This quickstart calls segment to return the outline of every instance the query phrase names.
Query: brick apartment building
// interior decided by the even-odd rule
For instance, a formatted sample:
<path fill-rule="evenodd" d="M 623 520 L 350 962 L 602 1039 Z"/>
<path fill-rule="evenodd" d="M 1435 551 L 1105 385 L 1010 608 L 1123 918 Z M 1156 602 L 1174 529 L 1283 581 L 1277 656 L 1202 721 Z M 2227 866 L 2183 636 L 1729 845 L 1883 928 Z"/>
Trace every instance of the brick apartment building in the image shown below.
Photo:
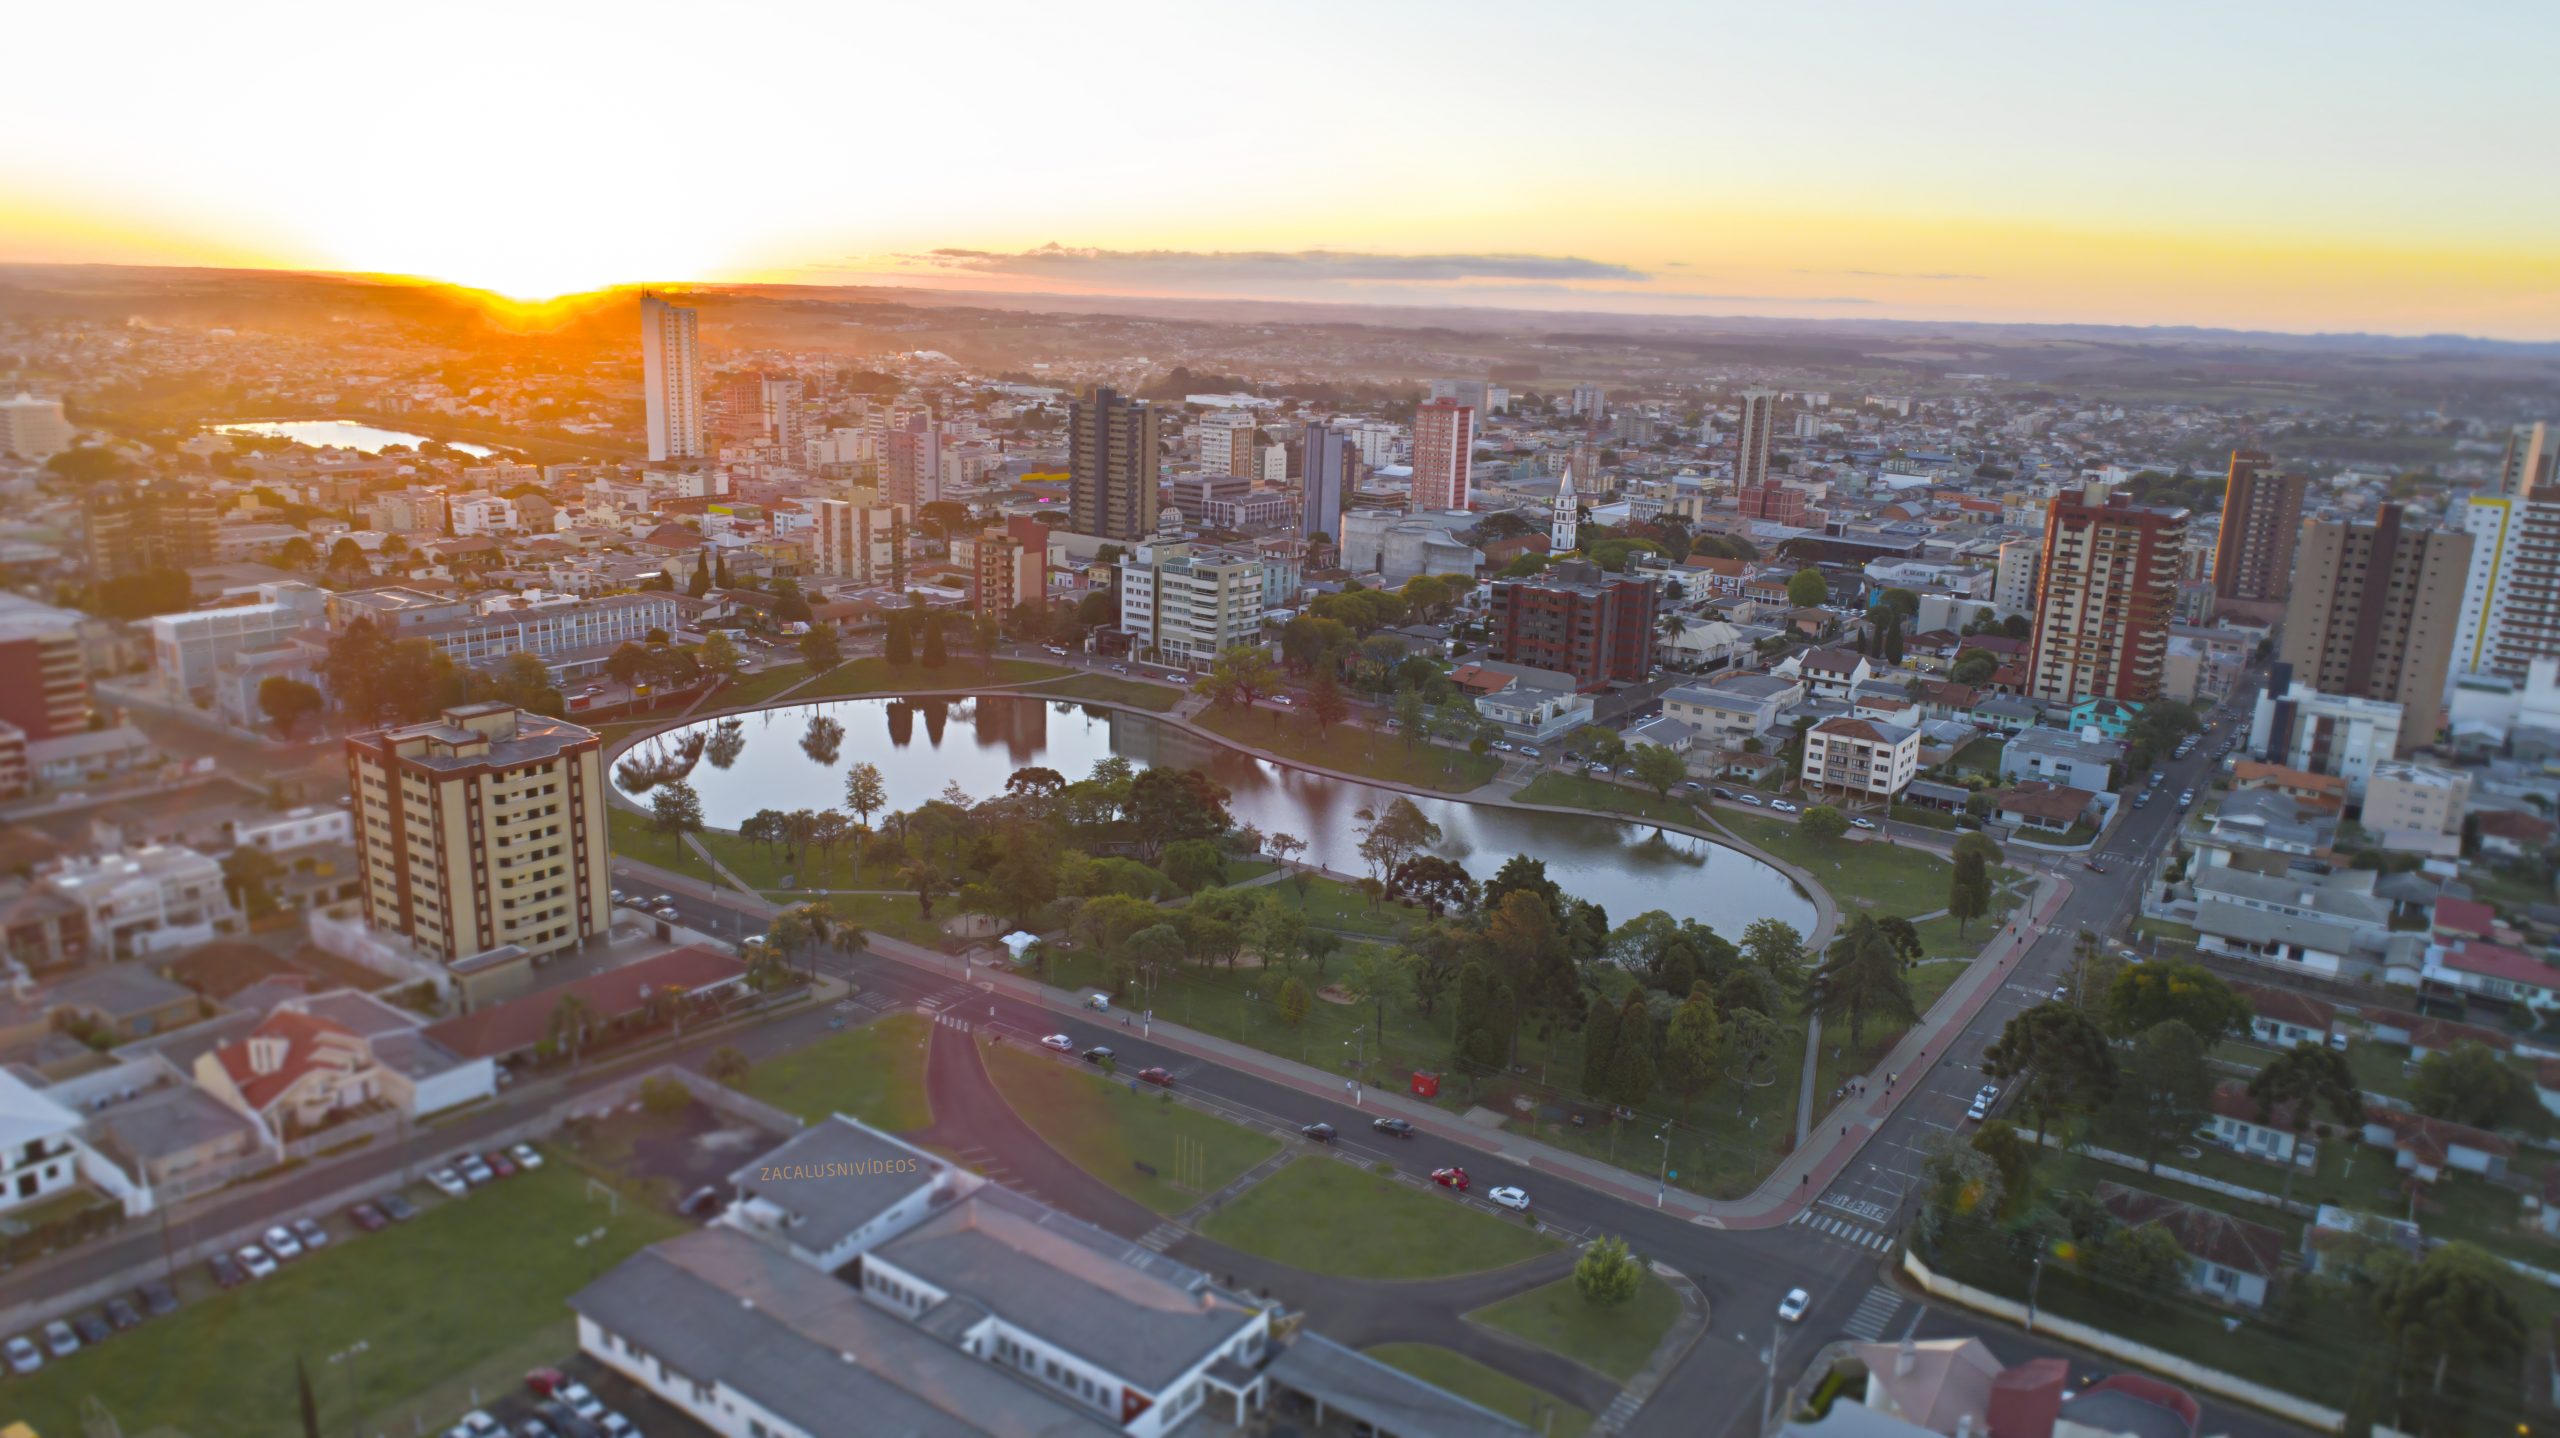
<path fill-rule="evenodd" d="M 1639 682 L 1648 675 L 1660 597 L 1653 581 L 1605 574 L 1592 564 L 1576 561 L 1559 564 L 1537 578 L 1496 582 L 1491 588 L 1489 625 L 1493 657 L 1499 661 L 1570 674 L 1583 692 L 1598 689 L 1611 682 Z"/>

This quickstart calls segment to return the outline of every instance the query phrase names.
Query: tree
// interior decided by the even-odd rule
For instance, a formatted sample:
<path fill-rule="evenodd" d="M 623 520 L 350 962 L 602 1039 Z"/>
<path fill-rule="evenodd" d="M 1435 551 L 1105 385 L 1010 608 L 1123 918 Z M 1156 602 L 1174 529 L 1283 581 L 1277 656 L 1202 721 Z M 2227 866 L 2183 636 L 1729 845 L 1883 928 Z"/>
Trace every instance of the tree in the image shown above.
<path fill-rule="evenodd" d="M 918 855 L 902 867 L 898 875 L 900 884 L 916 893 L 921 919 L 932 919 L 932 905 L 935 899 L 949 891 L 948 881 L 938 866 L 929 859 Z"/>
<path fill-rule="evenodd" d="M 913 662 L 912 610 L 892 610 L 885 615 L 884 661 L 893 668 L 904 668 Z"/>
<path fill-rule="evenodd" d="M 1815 804 L 1806 808 L 1797 821 L 1798 827 L 1806 836 L 1818 842 L 1834 841 L 1845 835 L 1848 829 L 1847 817 L 1837 807 L 1826 804 Z"/>
<path fill-rule="evenodd" d="M 1348 718 L 1349 704 L 1342 692 L 1338 677 L 1330 663 L 1316 669 L 1308 693 L 1308 712 L 1318 725 L 1320 737 L 1329 732 L 1330 728 Z"/>
<path fill-rule="evenodd" d="M 858 762 L 848 770 L 845 783 L 845 807 L 853 811 L 867 829 L 870 814 L 886 805 L 887 801 L 882 771 L 870 762 Z"/>
<path fill-rule="evenodd" d="M 2022 1104 L 2034 1115 L 2039 1146 L 2043 1142 L 2055 1117 L 2072 1112 L 2091 1113 L 2111 1099 L 2117 1080 L 2115 1057 L 2101 1028 L 2086 1013 L 2064 1004 L 2047 1002 L 2011 1017 L 1997 1040 L 1985 1051 L 1983 1071 L 1994 1079 L 2019 1081 Z"/>
<path fill-rule="evenodd" d="M 1684 1097 L 1694 1099 L 1702 1095 L 1715 1076 L 1722 1038 L 1721 1026 L 1714 1001 L 1705 983 L 1694 985 L 1665 1028 L 1663 1040 L 1662 1082 Z"/>
<path fill-rule="evenodd" d="M 1633 1108 L 1649 1100 L 1656 1082 L 1651 1015 L 1641 988 L 1630 991 L 1620 1013 L 1610 1069 L 1607 1098 L 1618 1105 Z"/>
<path fill-rule="evenodd" d="M 1960 937 L 1966 933 L 1972 920 L 1982 917 L 1990 911 L 1991 883 L 1986 863 L 1977 849 L 1968 849 L 1960 842 L 1955 852 L 1950 874 L 1947 904 L 1948 913 L 1958 920 Z"/>
<path fill-rule="evenodd" d="M 2436 1248 L 2421 1262 L 2403 1272 L 2378 1303 L 2379 1315 L 2404 1365 L 2426 1373 L 2430 1394 L 2440 1397 L 2456 1365 L 2503 1371 L 2522 1351 L 2527 1332 L 2523 1315 L 2508 1289 L 2506 1270 L 2497 1258 L 2470 1243 L 2457 1241 Z"/>
<path fill-rule="evenodd" d="M 695 648 L 696 661 L 703 671 L 721 680 L 733 679 L 743 667 L 743 657 L 734 640 L 724 631 L 712 630 L 705 635 L 702 643 Z"/>
<path fill-rule="evenodd" d="M 1277 1000 L 1278 1013 L 1284 1023 L 1294 1030 L 1303 1024 L 1311 1009 L 1312 997 L 1306 985 L 1293 975 L 1282 983 Z"/>
<path fill-rule="evenodd" d="M 814 673 L 825 673 L 841 663 L 841 649 L 837 632 L 832 625 L 821 622 L 813 624 L 798 640 L 798 650 L 803 660 Z"/>
<path fill-rule="evenodd" d="M 1903 630 L 1903 617 L 1899 611 L 1887 611 L 1881 647 L 1881 653 L 1887 665 L 1898 667 L 1903 662 L 1905 648 Z"/>
<path fill-rule="evenodd" d="M 1477 885 L 1460 864 L 1433 854 L 1418 854 L 1404 860 L 1388 879 L 1387 890 L 1390 896 L 1421 905 L 1435 919 L 1446 911 L 1464 912 L 1477 906 Z"/>
<path fill-rule="evenodd" d="M 1770 1070 L 1784 1034 L 1778 1020 L 1764 1009 L 1726 1007 L 1725 1043 L 1726 1072 L 1739 1088 L 1747 1090 L 1770 1082 Z"/>
<path fill-rule="evenodd" d="M 1787 595 L 1790 606 L 1794 608 L 1804 608 L 1820 606 L 1826 603 L 1829 597 L 1828 582 L 1818 569 L 1805 568 L 1792 575 L 1787 584 Z"/>
<path fill-rule="evenodd" d="M 1276 691 L 1279 677 L 1266 650 L 1258 644 L 1229 646 L 1218 654 L 1210 669 L 1210 678 L 1242 707 L 1251 708 L 1258 699 Z"/>
<path fill-rule="evenodd" d="M 298 1403 L 303 1438 L 323 1438 L 319 1420 L 317 1402 L 304 1359 L 298 1352 L 295 1359 L 295 1369 Z"/>
<path fill-rule="evenodd" d="M 1168 879 L 1183 892 L 1188 893 L 1225 882 L 1226 873 L 1225 855 L 1218 845 L 1206 839 L 1188 839 L 1166 845 L 1160 856 L 1160 866 Z"/>
<path fill-rule="evenodd" d="M 574 1062 L 582 1052 L 589 1035 L 599 1021 L 597 1011 L 584 996 L 573 989 L 563 991 L 551 1010 L 547 1024 L 546 1037 L 554 1052 L 566 1051 Z"/>
<path fill-rule="evenodd" d="M 1605 1098 L 1609 1092 L 1609 1077 L 1614 1060 L 1619 1007 L 1605 996 L 1594 994 L 1590 999 L 1583 1032 L 1584 1042 L 1581 1091 L 1595 1098 Z"/>
<path fill-rule="evenodd" d="M 256 694 L 260 709 L 276 727 L 280 737 L 291 738 L 304 720 L 317 715 L 326 707 L 326 701 L 319 689 L 308 683 L 278 674 L 263 679 Z"/>
<path fill-rule="evenodd" d="M 1862 1042 L 1864 1023 L 1870 1013 L 1879 1013 L 1907 1024 L 1917 1020 L 1917 1008 L 1910 989 L 1904 961 L 1883 929 L 1869 915 L 1853 915 L 1828 947 L 1824 962 L 1815 972 L 1816 1009 L 1826 1021 L 1844 1014 L 1850 1022 L 1853 1042 Z"/>
<path fill-rule="evenodd" d="M 1644 1268 L 1629 1252 L 1624 1240 L 1614 1237 L 1603 1237 L 1589 1246 L 1574 1266 L 1573 1279 L 1577 1290 L 1585 1301 L 1595 1307 L 1615 1307 L 1631 1300 L 1643 1282 Z"/>
<path fill-rule="evenodd" d="M 2459 1040 L 2449 1049 L 2432 1051 L 2418 1062 L 2412 1081 L 2411 1102 L 2420 1113 L 2480 1128 L 2495 1128 L 2510 1124 L 2535 1111 L 2537 1103 L 2531 1082 L 2485 1045 L 2473 1040 Z"/>
<path fill-rule="evenodd" d="M 287 871 L 268 851 L 253 844 L 240 844 L 221 861 L 226 890 L 253 921 L 275 912 L 273 885 Z"/>
<path fill-rule="evenodd" d="M 658 786 L 652 797 L 653 826 L 657 831 L 680 839 L 705 828 L 702 808 L 698 795 L 688 783 L 677 780 Z"/>
<path fill-rule="evenodd" d="M 973 655 L 983 665 L 992 658 L 993 652 L 1001 638 L 1001 623 L 995 614 L 983 611 L 976 614 L 971 623 L 970 641 Z"/>
<path fill-rule="evenodd" d="M 1373 1006 L 1373 1051 L 1383 1053 L 1385 1031 L 1384 1012 L 1389 1003 L 1410 1003 L 1415 996 L 1418 962 L 1413 954 L 1376 945 L 1362 945 L 1351 960 L 1341 981 L 1347 993 Z M 1310 936 L 1310 940 L 1329 939 L 1333 936 L 1319 932 Z"/>
<path fill-rule="evenodd" d="M 1150 860 L 1161 855 L 1165 846 L 1187 840 L 1213 839 L 1227 831 L 1232 822 L 1225 806 L 1230 792 L 1200 770 L 1157 767 L 1138 772 L 1131 781 L 1124 811 L 1136 838 Z"/>
<path fill-rule="evenodd" d="M 2313 1126 L 2315 1109 L 2324 1109 L 2334 1121 L 2343 1126 L 2361 1127 L 2364 1111 L 2360 1086 L 2344 1054 L 2322 1043 L 2306 1040 L 2258 1071 L 2249 1081 L 2248 1094 L 2258 1107 L 2259 1120 L 2284 1127 L 2298 1137 Z M 2287 1204 L 2297 1164 L 2286 1163 L 2282 1197 Z"/>
<path fill-rule="evenodd" d="M 2089 1264 L 2095 1271 L 2142 1297 L 2156 1299 L 2178 1291 L 2187 1266 L 2187 1258 L 2177 1239 L 2158 1223 L 2148 1223 L 2111 1231 L 2089 1250 Z"/>
<path fill-rule="evenodd" d="M 1761 918 L 1747 926 L 1742 937 L 1741 950 L 1747 962 L 1774 983 L 1782 993 L 1792 995 L 1802 991 L 1806 957 L 1801 935 L 1792 925 L 1774 918 Z"/>
<path fill-rule="evenodd" d="M 1686 762 L 1679 753 L 1666 746 L 1647 743 L 1633 746 L 1629 752 L 1630 761 L 1637 778 L 1660 797 L 1666 797 L 1671 788 L 1686 778 L 1687 772 Z"/>
<path fill-rule="evenodd" d="M 1429 708 L 1428 701 L 1419 688 L 1409 687 L 1396 692 L 1392 704 L 1393 723 L 1409 747 L 1418 749 L 1428 738 Z"/>
<path fill-rule="evenodd" d="M 1961 653 L 1949 671 L 1949 681 L 1959 684 L 1979 686 L 1989 680 L 1999 667 L 1999 658 L 1987 650 L 1973 649 Z"/>
<path fill-rule="evenodd" d="M 2207 1065 L 2206 1045 L 2185 1022 L 2169 1018 L 2137 1033 L 2121 1058 L 2116 1096 L 2101 1116 L 2107 1127 L 2128 1138 L 2148 1169 L 2156 1168 L 2158 1152 L 2164 1146 L 2182 1141 L 2210 1116 L 2215 1081 Z"/>
<path fill-rule="evenodd" d="M 948 655 L 941 615 L 927 610 L 922 617 L 923 637 L 920 660 L 922 667 L 928 670 L 935 670 L 947 666 Z"/>
<path fill-rule="evenodd" d="M 1453 1057 L 1458 1067 L 1471 1075 L 1499 1071 L 1506 1063 L 1510 1036 L 1517 1028 L 1513 992 L 1482 962 L 1469 962 L 1458 970 L 1453 1021 Z"/>
<path fill-rule="evenodd" d="M 1440 840 L 1442 831 L 1410 799 L 1399 795 L 1377 811 L 1365 807 L 1354 812 L 1357 850 L 1370 867 L 1371 875 L 1383 883 L 1411 854 Z"/>
<path fill-rule="evenodd" d="M 752 1069 L 752 1062 L 744 1051 L 733 1045 L 722 1045 L 711 1054 L 706 1062 L 705 1071 L 712 1080 L 734 1087 L 739 1086 Z"/>
<path fill-rule="evenodd" d="M 2168 961 L 2126 966 L 2115 975 L 2105 996 L 2105 1025 L 2112 1036 L 2127 1039 L 2168 1021 L 2180 1022 L 2207 1045 L 2227 1036 L 2244 1036 L 2251 1030 L 2252 1008 L 2220 977 L 2193 962 Z"/>

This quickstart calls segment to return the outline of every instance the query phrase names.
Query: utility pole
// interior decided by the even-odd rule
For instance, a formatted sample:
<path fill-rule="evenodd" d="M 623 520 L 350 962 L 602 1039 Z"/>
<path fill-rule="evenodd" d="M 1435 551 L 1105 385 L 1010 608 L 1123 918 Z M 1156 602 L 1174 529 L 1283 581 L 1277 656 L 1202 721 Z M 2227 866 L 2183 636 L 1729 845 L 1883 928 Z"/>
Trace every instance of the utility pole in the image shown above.
<path fill-rule="evenodd" d="M 2043 1263 L 2043 1255 L 2040 1251 L 2032 1261 L 2030 1286 L 2028 1291 L 2024 1326 L 2028 1333 L 2034 1334 L 2037 1314 L 2037 1300 Z"/>
<path fill-rule="evenodd" d="M 1656 1207 L 1660 1209 L 1664 1206 L 1667 1189 L 1669 1135 L 1667 1125 L 1665 1130 L 1656 1135 L 1663 1145 L 1662 1159 L 1658 1179 Z"/>

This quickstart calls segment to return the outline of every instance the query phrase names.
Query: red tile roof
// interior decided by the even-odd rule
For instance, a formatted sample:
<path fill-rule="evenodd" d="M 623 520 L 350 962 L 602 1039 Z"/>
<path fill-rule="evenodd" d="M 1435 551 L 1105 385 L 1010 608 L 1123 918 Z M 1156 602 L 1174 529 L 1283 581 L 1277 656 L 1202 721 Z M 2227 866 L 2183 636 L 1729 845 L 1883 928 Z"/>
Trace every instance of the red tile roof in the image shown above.
<path fill-rule="evenodd" d="M 2442 1166 L 2452 1147 L 2464 1147 L 2499 1157 L 2512 1157 L 2517 1150 L 2514 1142 L 2496 1134 L 2438 1118 L 2374 1106 L 2366 1109 L 2367 1128 L 2380 1127 L 2394 1134 L 2396 1148 L 2431 1167 Z"/>
<path fill-rule="evenodd" d="M 2336 1013 L 2335 1006 L 2296 991 L 2232 981 L 2230 987 L 2251 1006 L 2254 1013 L 2260 1017 L 2309 1029 L 2325 1031 L 2331 1027 Z"/>
<path fill-rule="evenodd" d="M 231 1082 L 252 1107 L 262 1111 L 315 1067 L 324 1053 L 366 1053 L 365 1047 L 354 1031 L 332 1021 L 294 1010 L 275 1010 L 244 1039 L 222 1047 L 215 1053 Z M 287 1046 L 280 1062 L 262 1073 L 252 1063 L 252 1046 L 269 1039 L 281 1039 Z"/>
<path fill-rule="evenodd" d="M 2495 932 L 2496 917 L 2494 908 L 2484 902 L 2451 896 L 2440 896 L 2435 903 L 2432 914 L 2433 927 L 2440 932 L 2485 938 Z"/>
<path fill-rule="evenodd" d="M 505 1056 L 533 1049 L 548 1033 L 552 1014 L 565 993 L 578 993 L 601 1021 L 608 1023 L 643 1010 L 649 994 L 702 992 L 740 981 L 746 966 L 730 954 L 697 943 L 443 1021 L 424 1029 L 425 1034 L 461 1057 Z"/>
<path fill-rule="evenodd" d="M 2267 1128 L 2291 1132 L 2291 1121 L 2295 1105 L 2289 1101 L 2271 1106 L 2262 1112 L 2257 1099 L 2248 1093 L 2246 1083 L 2237 1079 L 2226 1079 L 2217 1084 L 2209 1104 L 2211 1111 L 2218 1116 Z"/>
<path fill-rule="evenodd" d="M 2237 1272 L 2272 1277 L 2279 1269 L 2286 1244 L 2281 1231 L 2146 1190 L 2102 1181 L 2095 1192 L 2102 1207 L 2128 1227 L 2137 1228 L 2156 1223 L 2170 1233 L 2185 1253 Z"/>
<path fill-rule="evenodd" d="M 2445 967 L 2458 971 L 2530 986 L 2560 990 L 2560 967 L 2520 950 L 2475 940 L 2464 940 L 2442 948 L 2441 961 Z"/>
<path fill-rule="evenodd" d="M 2494 1029 L 2435 1018 L 2423 1018 L 2410 1028 L 2411 1048 L 2438 1051 L 2449 1049 L 2457 1043 L 2466 1041 L 2477 1042 L 2500 1052 L 2511 1051 L 2514 1042 L 2509 1035 Z"/>

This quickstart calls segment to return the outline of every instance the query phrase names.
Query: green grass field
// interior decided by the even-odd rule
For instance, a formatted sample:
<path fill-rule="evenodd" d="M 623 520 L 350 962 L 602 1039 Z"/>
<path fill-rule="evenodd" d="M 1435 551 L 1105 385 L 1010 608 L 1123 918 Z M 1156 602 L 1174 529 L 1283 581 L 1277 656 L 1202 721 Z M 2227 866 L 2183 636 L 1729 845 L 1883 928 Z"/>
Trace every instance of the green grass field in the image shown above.
<path fill-rule="evenodd" d="M 1768 852 L 1808 872 L 1831 893 L 1844 912 L 1864 910 L 1880 915 L 1916 916 L 1945 908 L 1952 865 L 1934 854 L 1907 846 L 1848 838 L 1820 842 L 1803 834 L 1793 821 L 1738 814 L 1726 808 L 1716 816 L 1732 831 Z"/>
<path fill-rule="evenodd" d="M 1212 1214 L 1200 1228 L 1211 1239 L 1308 1271 L 1374 1279 L 1432 1278 L 1505 1266 L 1549 1251 L 1556 1245 L 1517 1219 L 1500 1218 L 1456 1203 L 1450 1195 L 1422 1190 L 1351 1165 L 1312 1155 L 1296 1161 Z"/>
<path fill-rule="evenodd" d="M 1111 1187 L 1161 1213 L 1180 1213 L 1278 1151 L 1275 1139 L 1172 1101 L 1159 1090 L 1080 1071 L 1042 1052 L 1009 1044 L 982 1050 L 990 1076 L 1011 1106 L 1053 1147 Z M 1156 1170 L 1151 1175 L 1138 1167 L 1142 1162 Z"/>
<path fill-rule="evenodd" d="M 840 1111 L 872 1126 L 893 1132 L 911 1132 L 929 1126 L 932 1115 L 925 1087 L 925 1053 L 930 1027 L 922 1015 L 900 1012 L 828 1037 L 756 1065 L 740 1086 L 747 1094 L 814 1122 Z"/>
<path fill-rule="evenodd" d="M 1655 822 L 1691 828 L 1701 827 L 1695 806 L 1676 797 L 1658 797 L 1650 789 L 1618 784 L 1564 771 L 1548 771 L 1537 776 L 1514 796 L 1518 803 L 1562 806 L 1622 814 Z"/>
<path fill-rule="evenodd" d="M 821 676 L 791 696 L 796 701 L 890 693 L 969 689 L 974 687 L 1019 685 L 1066 677 L 1070 672 L 1057 666 L 1025 660 L 999 659 L 987 662 L 956 655 L 940 668 L 927 668 L 919 662 L 895 668 L 881 658 L 869 657 L 851 660 Z"/>
<path fill-rule="evenodd" d="M 1210 709 L 1202 711 L 1194 721 L 1203 729 L 1291 761 L 1411 787 L 1458 793 L 1478 788 L 1491 779 L 1500 767 L 1496 758 L 1433 746 L 1410 746 L 1399 736 L 1360 726 L 1340 723 L 1322 735 L 1302 716 L 1278 709 Z"/>
<path fill-rule="evenodd" d="M 866 933 L 884 935 L 926 947 L 942 949 L 955 943 L 939 928 L 939 920 L 954 914 L 947 899 L 938 901 L 933 921 L 922 917 L 913 894 L 835 894 L 817 895 L 783 891 L 764 891 L 764 897 L 780 905 L 808 901 L 822 902 L 832 913 L 861 927 Z"/>
<path fill-rule="evenodd" d="M 1635 1377 L 1680 1314 L 1680 1298 L 1664 1280 L 1648 1272 L 1633 1298 L 1614 1307 L 1596 1307 L 1583 1298 L 1570 1276 L 1468 1314 L 1468 1320 L 1502 1330 L 1568 1357 L 1623 1383 Z"/>
<path fill-rule="evenodd" d="M 1185 691 L 1166 685 L 1143 682 L 1109 675 L 1080 674 L 1040 686 L 1034 692 L 1042 697 L 1114 703 L 1159 712 L 1169 712 L 1181 702 Z"/>
<path fill-rule="evenodd" d="M 466 1200 L 436 1205 L 412 1223 L 369 1235 L 346 1235 L 270 1279 L 193 1301 L 179 1312 L 10 1382 L 6 1408 L 41 1434 L 80 1434 L 79 1404 L 92 1394 L 106 1403 L 126 1434 L 180 1429 L 194 1438 L 267 1438 L 294 1428 L 297 1356 L 308 1364 L 323 1432 L 439 1430 L 458 1416 L 467 1396 L 446 1380 L 470 1370 L 486 1374 L 484 1394 L 513 1381 L 529 1362 L 558 1362 L 576 1346 L 565 1298 L 631 1253 L 682 1229 L 675 1217 L 625 1196 L 618 1218 L 585 1194 L 582 1173 L 563 1161 Z M 349 1361 L 330 1360 L 359 1342 L 364 1350 Z M 597 1229 L 604 1238 L 582 1246 L 573 1240 Z"/>
<path fill-rule="evenodd" d="M 1393 1343 L 1367 1349 L 1371 1357 L 1513 1419 L 1550 1438 L 1576 1438 L 1590 1427 L 1592 1415 L 1455 1351 L 1429 1344 Z"/>
<path fill-rule="evenodd" d="M 1427 912 L 1416 906 L 1381 899 L 1373 909 L 1367 896 L 1354 885 L 1325 875 L 1310 875 L 1305 894 L 1301 895 L 1294 875 L 1256 891 L 1268 894 L 1283 906 L 1300 910 L 1312 925 L 1386 938 L 1427 921 Z M 1236 879 L 1231 865 L 1231 880 Z"/>
<path fill-rule="evenodd" d="M 768 703 L 810 676 L 805 664 L 795 662 L 772 668 L 732 681 L 711 696 L 707 709 L 732 709 Z"/>
<path fill-rule="evenodd" d="M 608 837 L 614 856 L 652 865 L 715 885 L 722 882 L 716 872 L 677 837 L 656 830 L 648 816 L 615 806 L 608 806 Z"/>

